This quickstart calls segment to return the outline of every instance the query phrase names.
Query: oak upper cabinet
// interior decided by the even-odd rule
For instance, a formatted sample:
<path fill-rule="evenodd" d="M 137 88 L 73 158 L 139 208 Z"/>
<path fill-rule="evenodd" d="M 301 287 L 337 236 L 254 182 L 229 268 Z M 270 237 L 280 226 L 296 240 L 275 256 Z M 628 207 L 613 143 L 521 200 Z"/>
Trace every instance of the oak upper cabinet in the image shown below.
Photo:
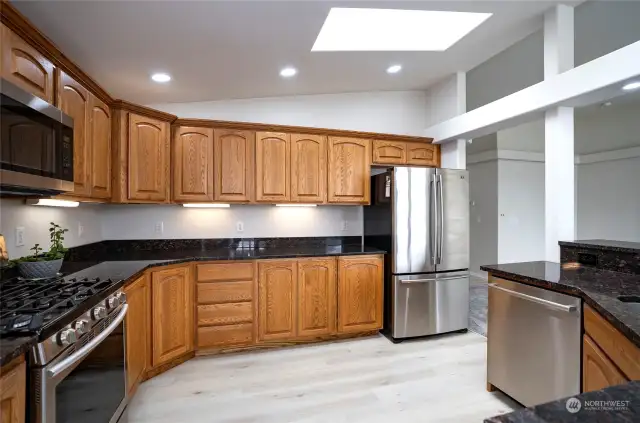
<path fill-rule="evenodd" d="M 310 258 L 298 260 L 297 279 L 298 284 L 297 303 L 297 337 L 334 334 L 336 330 L 336 258 Z"/>
<path fill-rule="evenodd" d="M 150 345 L 151 336 L 150 331 L 150 300 L 148 280 L 147 276 L 143 276 L 138 279 L 125 288 L 124 291 L 127 297 L 127 303 L 129 307 L 125 320 L 126 334 L 126 355 L 127 377 L 127 392 L 131 393 L 143 375 L 148 365 L 148 358 L 151 352 Z"/>
<path fill-rule="evenodd" d="M 584 335 L 583 340 L 583 391 L 588 392 L 602 389 L 627 382 L 627 379 L 607 356 L 588 335 Z"/>
<path fill-rule="evenodd" d="M 152 272 L 151 288 L 152 298 L 152 366 L 156 367 L 161 365 L 192 351 L 194 347 L 195 320 L 194 286 L 190 266 L 186 265 L 164 269 Z"/>
<path fill-rule="evenodd" d="M 371 152 L 371 140 L 341 137 L 329 137 L 328 146 L 328 202 L 336 203 L 370 204 L 370 174 Z"/>
<path fill-rule="evenodd" d="M 290 135 L 286 133 L 266 132 L 256 132 L 256 201 L 261 202 L 288 202 L 290 199 L 290 180 L 291 176 L 290 155 Z"/>
<path fill-rule="evenodd" d="M 398 142 L 374 140 L 373 143 L 373 163 L 382 164 L 407 164 L 407 143 L 403 142 Z"/>
<path fill-rule="evenodd" d="M 178 201 L 188 202 L 207 201 L 214 201 L 214 173 L 213 166 L 214 160 L 213 155 L 214 148 L 213 129 L 207 128 L 178 126 L 174 129 L 173 140 L 173 155 L 172 159 L 173 165 L 173 200 Z"/>
<path fill-rule="evenodd" d="M 291 157 L 290 161 L 291 171 L 291 201 L 303 203 L 324 203 L 326 200 L 327 160 L 327 140 L 325 136 L 317 135 L 291 134 L 291 145 L 290 149 Z"/>
<path fill-rule="evenodd" d="M 214 128 L 214 201 L 247 203 L 254 201 L 253 189 L 255 132 L 251 131 L 220 128 Z"/>
<path fill-rule="evenodd" d="M 88 144 L 90 163 L 90 194 L 91 198 L 108 199 L 111 197 L 111 115 L 109 107 L 90 93 L 90 107 Z"/>
<path fill-rule="evenodd" d="M 169 131 L 169 123 L 132 113 L 128 113 L 128 121 L 126 142 L 128 147 L 127 168 L 127 182 L 128 194 L 126 200 L 133 202 L 168 202 L 170 177 L 169 166 L 170 154 Z"/>
<path fill-rule="evenodd" d="M 0 381 L 0 423 L 25 423 L 25 414 L 27 406 L 26 401 L 26 394 L 27 390 L 26 383 L 26 365 L 23 358 L 21 357 L 5 365 Z"/>
<path fill-rule="evenodd" d="M 51 61 L 45 58 L 41 53 L 4 25 L 2 25 L 1 32 L 1 52 L 2 56 L 1 75 L 5 79 L 38 97 L 52 104 L 54 103 L 54 67 Z"/>
<path fill-rule="evenodd" d="M 297 281 L 296 260 L 267 260 L 258 262 L 258 341 L 283 340 L 294 338 L 296 334 L 295 309 Z"/>
<path fill-rule="evenodd" d="M 412 165 L 416 165 L 436 167 L 440 167 L 440 146 L 432 144 L 420 142 L 406 142 L 407 150 L 407 164 Z"/>
<path fill-rule="evenodd" d="M 74 190 L 72 194 L 78 196 L 87 197 L 91 196 L 91 145 L 89 137 L 89 123 L 91 118 L 92 110 L 90 95 L 87 89 L 63 72 L 60 72 L 59 83 L 59 102 L 61 110 L 73 119 L 73 137 L 74 160 L 73 164 L 74 180 Z"/>
<path fill-rule="evenodd" d="M 338 258 L 338 332 L 343 333 L 368 331 L 382 328 L 383 308 L 383 256 L 346 256 Z"/>

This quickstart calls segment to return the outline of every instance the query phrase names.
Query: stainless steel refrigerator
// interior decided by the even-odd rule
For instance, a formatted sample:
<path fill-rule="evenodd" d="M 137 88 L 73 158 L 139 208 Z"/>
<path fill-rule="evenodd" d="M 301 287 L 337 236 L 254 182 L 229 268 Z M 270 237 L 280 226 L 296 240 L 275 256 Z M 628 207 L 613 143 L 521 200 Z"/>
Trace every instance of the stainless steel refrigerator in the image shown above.
<path fill-rule="evenodd" d="M 383 333 L 394 341 L 415 337 L 464 330 L 468 329 L 469 291 L 469 236 L 468 171 L 411 167 L 394 167 L 373 176 L 371 186 L 371 205 L 363 207 L 364 225 L 364 244 L 386 249 L 385 276 L 385 321 Z"/>

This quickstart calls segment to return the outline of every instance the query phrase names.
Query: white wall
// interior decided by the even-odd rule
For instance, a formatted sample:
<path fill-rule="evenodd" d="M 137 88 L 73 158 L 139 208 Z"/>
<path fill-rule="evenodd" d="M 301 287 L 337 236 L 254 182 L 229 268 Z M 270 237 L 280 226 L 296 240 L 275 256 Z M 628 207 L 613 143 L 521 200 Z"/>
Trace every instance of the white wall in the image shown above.
<path fill-rule="evenodd" d="M 575 140 L 576 153 L 580 155 L 622 149 L 640 145 L 640 98 L 640 94 L 630 94 L 622 98 L 613 99 L 613 105 L 609 107 L 591 106 L 587 108 L 576 110 L 575 119 Z M 624 104 L 628 101 L 633 101 L 632 103 Z"/>
<path fill-rule="evenodd" d="M 68 247 L 72 247 L 102 240 L 100 213 L 102 206 L 85 204 L 77 208 L 62 208 L 24 205 L 24 200 L 14 199 L 0 199 L 0 231 L 5 237 L 10 258 L 16 258 L 31 254 L 29 250 L 35 243 L 39 243 L 41 247 L 48 249 L 50 245 L 49 234 L 50 221 L 54 222 L 70 230 L 65 236 L 64 245 Z M 23 247 L 15 247 L 15 235 L 16 227 L 25 227 Z M 79 237 L 78 228 L 79 224 L 84 227 L 83 235 Z"/>
<path fill-rule="evenodd" d="M 391 91 L 387 92 L 370 92 L 262 98 L 186 103 L 153 104 L 148 106 L 174 114 L 184 118 L 198 118 L 266 123 L 329 128 L 422 136 L 427 122 L 425 111 L 427 96 L 424 91 Z"/>
<path fill-rule="evenodd" d="M 468 164 L 469 178 L 470 220 L 470 268 L 473 273 L 480 273 L 479 266 L 498 263 L 498 165 L 496 160 L 482 163 Z"/>
<path fill-rule="evenodd" d="M 362 232 L 362 207 L 352 206 L 322 206 L 306 208 L 286 207 L 276 207 L 272 205 L 234 205 L 226 209 L 198 209 L 186 208 L 176 205 L 107 205 L 101 210 L 102 224 L 102 235 L 104 239 L 179 239 L 202 238 L 251 237 L 300 237 L 323 236 L 360 236 Z M 163 222 L 164 234 L 155 233 L 156 222 Z M 245 229 L 241 232 L 236 231 L 236 223 L 242 221 Z M 342 230 L 342 222 L 347 221 L 347 230 Z"/>

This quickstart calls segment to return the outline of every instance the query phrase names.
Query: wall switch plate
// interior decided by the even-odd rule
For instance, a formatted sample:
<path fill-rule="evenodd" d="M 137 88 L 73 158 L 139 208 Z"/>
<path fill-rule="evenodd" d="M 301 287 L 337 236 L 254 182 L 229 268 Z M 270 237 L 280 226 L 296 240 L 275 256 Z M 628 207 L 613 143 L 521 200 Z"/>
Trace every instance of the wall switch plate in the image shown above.
<path fill-rule="evenodd" d="M 341 230 L 343 231 L 347 231 L 348 229 L 348 222 L 345 220 L 342 221 Z"/>
<path fill-rule="evenodd" d="M 15 246 L 18 247 L 24 246 L 24 236 L 25 228 L 23 227 L 16 227 L 15 232 Z"/>
<path fill-rule="evenodd" d="M 157 221 L 159 222 L 156 222 L 154 231 L 156 235 L 160 235 L 163 234 L 164 230 L 164 226 L 162 221 Z"/>
<path fill-rule="evenodd" d="M 242 221 L 238 221 L 236 225 L 237 232 L 243 232 L 244 230 L 244 226 Z"/>
<path fill-rule="evenodd" d="M 82 238 L 84 234 L 84 228 L 83 224 L 79 222 L 78 225 L 78 238 Z"/>

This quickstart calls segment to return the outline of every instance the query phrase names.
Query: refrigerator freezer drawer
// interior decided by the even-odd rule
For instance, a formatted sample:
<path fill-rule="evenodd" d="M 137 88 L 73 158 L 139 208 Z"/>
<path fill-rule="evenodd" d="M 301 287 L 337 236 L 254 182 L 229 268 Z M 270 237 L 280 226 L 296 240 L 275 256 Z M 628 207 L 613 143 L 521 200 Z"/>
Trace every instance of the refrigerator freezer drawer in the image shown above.
<path fill-rule="evenodd" d="M 468 272 L 457 272 L 453 273 L 400 275 L 393 275 L 391 337 L 398 339 L 450 332 L 468 328 L 469 292 L 469 279 Z"/>

